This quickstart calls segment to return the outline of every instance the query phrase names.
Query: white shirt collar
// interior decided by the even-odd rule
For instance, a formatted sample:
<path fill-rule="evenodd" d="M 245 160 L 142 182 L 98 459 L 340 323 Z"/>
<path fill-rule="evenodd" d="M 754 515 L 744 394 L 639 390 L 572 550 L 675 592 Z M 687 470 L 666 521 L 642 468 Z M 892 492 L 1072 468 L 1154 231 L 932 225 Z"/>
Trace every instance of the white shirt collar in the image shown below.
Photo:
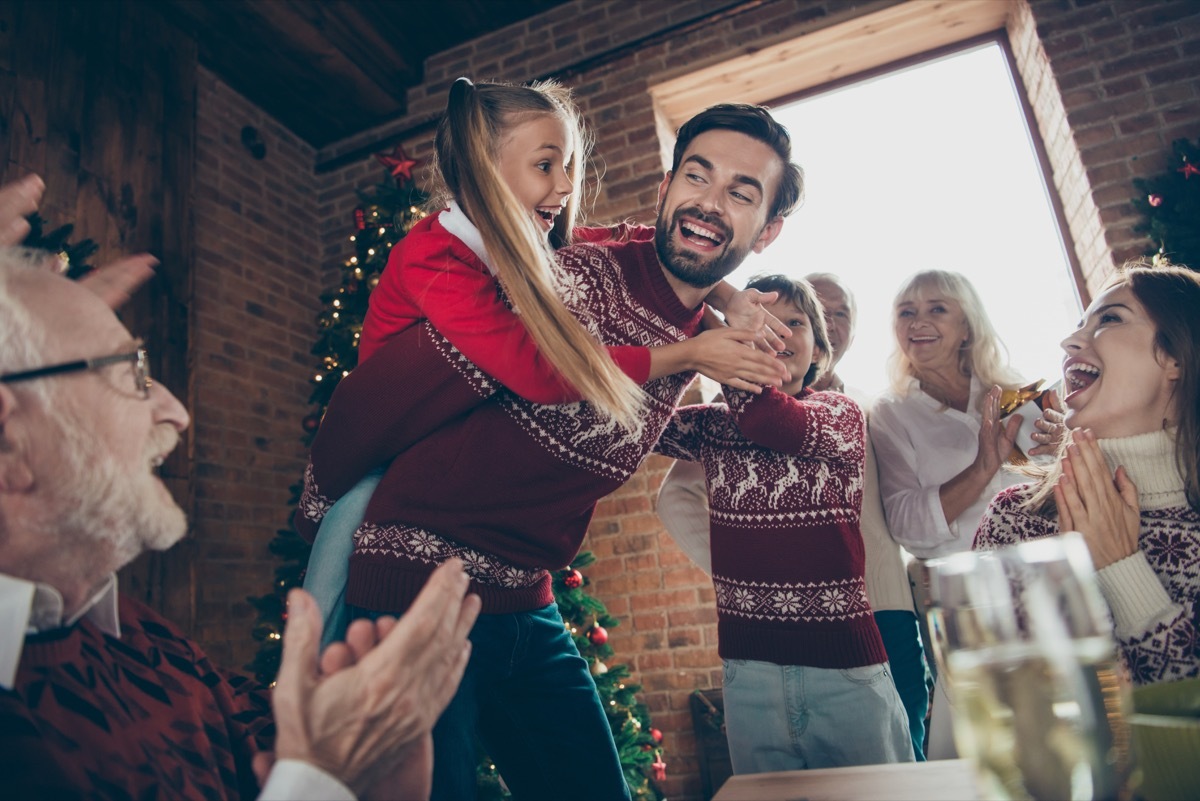
<path fill-rule="evenodd" d="M 448 208 L 440 213 L 438 220 L 444 229 L 464 243 L 487 267 L 490 273 L 495 276 L 496 272 L 487 255 L 480 231 L 470 220 L 455 201 L 451 201 Z"/>
<path fill-rule="evenodd" d="M 116 637 L 120 636 L 116 574 L 111 574 L 100 588 L 73 617 L 64 620 L 62 594 L 50 585 L 20 579 L 0 573 L 0 688 L 11 689 L 14 683 L 25 638 L 28 635 L 71 626 L 86 617 L 104 633 Z"/>

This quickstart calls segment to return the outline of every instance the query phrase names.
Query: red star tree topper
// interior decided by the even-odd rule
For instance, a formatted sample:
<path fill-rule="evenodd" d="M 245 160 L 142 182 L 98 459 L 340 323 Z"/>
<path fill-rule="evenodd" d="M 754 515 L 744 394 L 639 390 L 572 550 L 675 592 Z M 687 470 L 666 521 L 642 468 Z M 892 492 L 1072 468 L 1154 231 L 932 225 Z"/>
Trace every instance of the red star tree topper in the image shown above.
<path fill-rule="evenodd" d="M 402 179 L 412 181 L 412 170 L 420 161 L 408 157 L 404 151 L 402 145 L 396 145 L 391 154 L 376 154 L 376 158 L 384 167 L 388 169 L 393 178 L 398 181 Z"/>

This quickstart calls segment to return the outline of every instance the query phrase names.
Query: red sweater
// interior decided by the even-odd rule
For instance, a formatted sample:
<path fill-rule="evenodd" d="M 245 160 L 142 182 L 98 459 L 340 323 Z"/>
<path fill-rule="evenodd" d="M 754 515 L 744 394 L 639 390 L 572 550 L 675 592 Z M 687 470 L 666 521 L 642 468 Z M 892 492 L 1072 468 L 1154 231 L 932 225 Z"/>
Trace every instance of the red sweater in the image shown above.
<path fill-rule="evenodd" d="M 850 668 L 881 663 L 888 659 L 865 592 L 864 547 L 859 526 L 865 458 L 863 413 L 853 401 L 840 393 L 804 391 L 794 398 L 768 387 L 760 396 L 725 388 L 730 403 L 682 407 L 664 433 L 657 449 L 668 456 L 704 463 L 710 503 L 712 572 L 718 611 L 719 654 L 726 659 L 745 659 L 822 668 Z"/>
<path fill-rule="evenodd" d="M 440 417 L 451 421 L 408 447 L 391 463 L 371 501 L 351 559 L 347 602 L 370 609 L 397 612 L 407 607 L 435 566 L 451 556 L 463 558 L 488 614 L 541 608 L 553 599 L 547 570 L 565 567 L 578 551 L 597 501 L 620 486 L 638 469 L 666 424 L 693 374 L 677 374 L 645 383 L 649 409 L 636 431 L 625 431 L 583 402 L 542 406 L 500 389 L 426 322 L 391 341 L 344 379 L 333 397 L 315 444 L 296 523 L 310 537 L 329 506 L 369 470 L 409 444 L 423 420 Z M 681 341 L 699 331 L 700 310 L 685 309 L 666 279 L 650 240 L 603 246 L 579 245 L 559 251 L 564 301 L 590 332 L 605 344 L 647 347 Z"/>
<path fill-rule="evenodd" d="M 274 733 L 268 694 L 249 679 L 217 672 L 197 645 L 149 608 L 124 597 L 120 598 L 121 639 L 106 635 L 86 619 L 71 627 L 26 637 L 13 691 L 0 691 L 0 798 L 156 798 L 193 799 L 255 798 L 259 788 L 250 763 L 259 748 L 270 748 Z"/>
<path fill-rule="evenodd" d="M 369 358 L 396 335 L 426 319 L 472 363 L 517 395 L 539 403 L 559 403 L 580 400 L 578 393 L 563 381 L 555 368 L 542 355 L 518 316 L 511 310 L 489 268 L 469 246 L 445 229 L 440 220 L 445 211 L 423 218 L 394 248 L 371 296 L 359 343 L 359 362 Z M 648 380 L 650 361 L 648 348 L 622 345 L 608 348 L 612 358 L 627 375 L 639 384 Z M 581 229 L 575 233 L 590 241 L 600 241 L 620 233 L 620 229 Z M 460 212 L 459 224 L 471 225 Z"/>

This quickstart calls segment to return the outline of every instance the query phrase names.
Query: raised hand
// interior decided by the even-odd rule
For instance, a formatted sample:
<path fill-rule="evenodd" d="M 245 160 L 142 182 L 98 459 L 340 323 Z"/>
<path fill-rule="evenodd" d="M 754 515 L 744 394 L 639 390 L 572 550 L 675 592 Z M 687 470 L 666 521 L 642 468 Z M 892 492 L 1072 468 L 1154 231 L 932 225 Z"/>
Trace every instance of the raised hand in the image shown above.
<path fill-rule="evenodd" d="M 435 571 L 413 605 L 394 625 L 389 620 L 359 631 L 345 649 L 318 661 L 321 626 L 320 613 L 310 596 L 298 589 L 289 594 L 289 621 L 284 633 L 284 650 L 273 702 L 277 730 L 276 755 L 278 759 L 298 759 L 324 769 L 361 795 L 402 767 L 417 764 L 421 769 L 409 788 L 390 788 L 398 796 L 427 792 L 432 727 L 455 692 L 469 657 L 470 645 L 466 638 L 481 606 L 477 596 L 466 594 L 468 580 L 458 560 L 450 560 Z M 341 668 L 328 675 L 318 668 Z"/>
<path fill-rule="evenodd" d="M 692 368 L 714 380 L 727 386 L 760 394 L 762 386 L 780 386 L 790 378 L 786 367 L 775 357 L 753 347 L 759 336 L 757 332 L 739 328 L 723 327 L 702 332 L 685 343 L 693 349 Z"/>
<path fill-rule="evenodd" d="M 726 323 L 731 327 L 751 332 L 755 335 L 753 344 L 761 350 L 772 355 L 785 348 L 784 339 L 791 336 L 791 330 L 764 307 L 778 300 L 778 292 L 764 293 L 754 289 L 746 289 L 735 292 L 728 298 L 723 311 Z"/>
<path fill-rule="evenodd" d="M 1063 473 L 1053 489 L 1058 512 L 1060 531 L 1079 531 L 1087 542 L 1095 567 L 1100 569 L 1136 553 L 1140 528 L 1140 507 L 1136 487 L 1121 465 L 1112 475 L 1091 430 L 1074 431 L 1062 465 Z"/>
<path fill-rule="evenodd" d="M 0 186 L 0 245 L 5 246 L 19 245 L 28 234 L 30 229 L 26 217 L 36 211 L 45 188 L 44 182 L 34 173 Z"/>
<path fill-rule="evenodd" d="M 1005 421 L 1000 420 L 1000 404 L 1001 390 L 1000 386 L 994 386 L 986 396 L 981 412 L 981 420 L 975 464 L 978 470 L 990 479 L 1010 456 L 1019 427 L 1022 421 L 1020 417 L 1014 416 Z"/>
<path fill-rule="evenodd" d="M 1047 399 L 1040 418 L 1034 422 L 1036 431 L 1031 433 L 1031 439 L 1040 444 L 1029 450 L 1029 456 L 1036 456 L 1045 454 L 1052 455 L 1056 454 L 1062 440 L 1066 433 L 1063 408 L 1061 401 L 1056 391 L 1050 390 L 1047 394 Z"/>

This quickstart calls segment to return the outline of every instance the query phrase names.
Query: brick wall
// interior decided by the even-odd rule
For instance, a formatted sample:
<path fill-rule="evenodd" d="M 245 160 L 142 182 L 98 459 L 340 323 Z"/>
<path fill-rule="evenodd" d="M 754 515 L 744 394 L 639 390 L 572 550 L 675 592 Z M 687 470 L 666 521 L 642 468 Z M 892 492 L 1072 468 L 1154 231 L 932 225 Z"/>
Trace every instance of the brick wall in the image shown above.
<path fill-rule="evenodd" d="M 1088 284 L 1093 290 L 1114 265 L 1145 252 L 1147 242 L 1132 230 L 1140 219 L 1132 204 L 1132 178 L 1157 174 L 1165 169 L 1171 141 L 1183 137 L 1194 139 L 1200 135 L 1200 6 L 1189 0 L 1167 0 L 1153 3 L 1046 0 L 1020 2 L 1009 29 L 1019 68 L 1053 167 L 1054 183 L 1060 195 Z"/>
<path fill-rule="evenodd" d="M 244 597 L 263 594 L 271 586 L 276 560 L 265 547 L 288 515 L 289 487 L 301 477 L 307 454 L 300 441 L 300 420 L 307 413 L 315 319 L 324 282 L 317 256 L 317 183 L 312 171 L 315 152 L 207 71 L 201 68 L 197 90 L 194 346 L 195 508 L 192 512 L 196 632 L 218 664 L 240 668 L 257 650 L 249 635 L 256 615 Z M 266 158 L 256 162 L 240 140 L 245 125 L 255 126 L 267 148 Z"/>
<path fill-rule="evenodd" d="M 426 82 L 410 93 L 408 117 L 313 154 L 209 75 L 201 80 L 197 215 L 197 529 L 204 551 L 198 559 L 202 637 L 231 665 L 248 659 L 251 612 L 240 598 L 261 592 L 275 563 L 264 548 L 286 513 L 287 489 L 304 465 L 296 422 L 306 413 L 313 316 L 336 268 L 346 256 L 356 190 L 379 181 L 383 171 L 368 155 L 331 169 L 349 154 L 382 150 L 376 143 L 400 138 L 412 156 L 429 157 L 429 121 L 442 108 L 450 80 L 459 75 L 518 80 L 564 73 L 598 139 L 596 154 L 605 179 L 593 218 L 650 217 L 662 167 L 660 138 L 649 88 L 658 82 L 893 4 L 893 0 L 856 3 L 796 0 L 651 2 L 580 0 L 433 58 L 426 65 Z M 1118 261 L 1144 248 L 1133 232 L 1132 177 L 1162 171 L 1171 139 L 1199 136 L 1200 6 L 1190 0 L 1143 3 L 1126 0 L 1014 0 L 1009 34 L 1024 85 L 1031 100 L 1082 267 L 1092 285 Z M 699 798 L 697 751 L 686 700 L 693 689 L 720 686 L 711 586 L 672 543 L 653 515 L 653 499 L 668 463 L 654 456 L 627 486 L 600 503 L 585 545 L 600 558 L 587 572 L 594 591 L 622 621 L 610 637 L 619 661 L 629 663 L 668 747 L 668 797 Z M 237 142 L 246 121 L 262 129 L 270 153 L 264 162 L 253 162 Z"/>

